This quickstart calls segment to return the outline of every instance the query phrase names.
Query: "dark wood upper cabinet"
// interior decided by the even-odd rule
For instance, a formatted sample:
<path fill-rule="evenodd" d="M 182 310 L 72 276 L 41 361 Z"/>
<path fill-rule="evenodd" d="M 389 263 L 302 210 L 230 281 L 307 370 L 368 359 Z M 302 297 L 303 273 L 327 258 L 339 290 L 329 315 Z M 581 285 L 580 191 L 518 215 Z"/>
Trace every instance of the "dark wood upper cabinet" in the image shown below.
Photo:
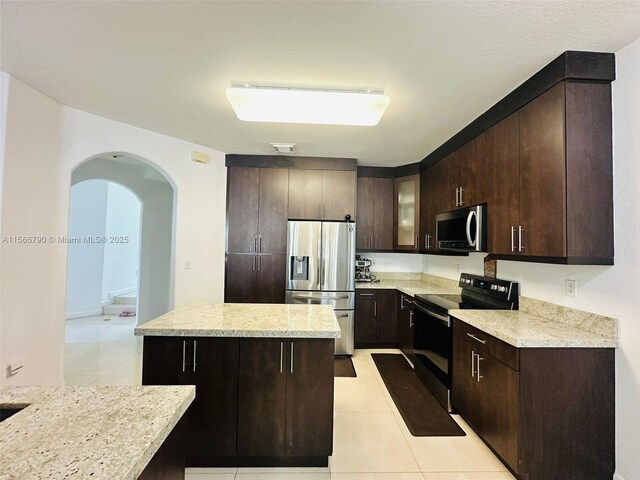
<path fill-rule="evenodd" d="M 288 169 L 230 167 L 228 171 L 227 242 L 227 253 L 263 253 L 286 254 L 286 227 L 288 204 Z"/>
<path fill-rule="evenodd" d="M 356 216 L 356 170 L 307 170 L 291 169 L 289 176 L 289 204 L 288 215 L 289 219 L 328 220 L 344 220 L 347 213 L 354 221 Z"/>
<path fill-rule="evenodd" d="M 230 167 L 227 173 L 227 253 L 255 253 L 257 246 L 258 218 L 260 195 L 260 168 L 252 168 Z"/>
<path fill-rule="evenodd" d="M 291 219 L 322 219 L 322 211 L 323 177 L 322 170 L 313 170 L 291 169 L 289 175 L 289 200 L 288 217 Z"/>
<path fill-rule="evenodd" d="M 497 254 L 512 254 L 515 244 L 515 229 L 519 223 L 520 189 L 519 134 L 519 112 L 515 112 L 485 132 L 484 150 L 487 163 L 486 176 L 487 180 L 488 251 Z"/>
<path fill-rule="evenodd" d="M 565 117 L 564 113 L 565 95 L 565 83 L 560 83 L 522 108 L 520 112 L 520 221 L 518 234 L 518 252 L 525 255 L 538 256 L 563 257 L 567 256 L 566 243 L 566 184 L 564 140 L 565 136 Z"/>
<path fill-rule="evenodd" d="M 393 233 L 394 183 L 392 178 L 380 178 L 358 177 L 357 202 L 357 217 L 358 221 L 356 246 L 357 250 L 393 250 Z"/>
<path fill-rule="evenodd" d="M 417 251 L 419 248 L 419 240 L 420 230 L 419 226 L 420 216 L 420 174 L 403 177 L 394 179 L 394 250 L 405 251 Z"/>
<path fill-rule="evenodd" d="M 286 244 L 288 201 L 289 175 L 289 169 L 262 168 L 260 172 L 260 179 L 258 235 L 258 253 L 286 254 Z"/>

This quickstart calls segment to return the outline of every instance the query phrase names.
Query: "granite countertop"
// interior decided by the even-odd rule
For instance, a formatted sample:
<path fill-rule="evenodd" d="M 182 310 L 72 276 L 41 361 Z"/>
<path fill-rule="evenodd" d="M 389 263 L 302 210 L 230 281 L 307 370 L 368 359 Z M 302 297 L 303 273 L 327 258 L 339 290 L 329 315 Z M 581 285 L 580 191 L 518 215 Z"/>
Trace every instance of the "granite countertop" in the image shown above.
<path fill-rule="evenodd" d="M 0 408 L 25 408 L 0 424 L 0 480 L 42 479 L 55 480 L 61 479 L 132 480 L 139 476 L 195 398 L 195 386 L 101 386 L 94 387 L 8 387 L 0 390 Z"/>
<path fill-rule="evenodd" d="M 269 337 L 292 338 L 340 338 L 341 331 L 332 307 L 328 305 L 259 304 L 193 304 L 176 309 L 135 328 L 135 334 L 141 336 L 201 336 L 224 337 Z"/>
<path fill-rule="evenodd" d="M 419 280 L 401 280 L 381 279 L 378 283 L 370 282 L 356 282 L 355 286 L 356 290 L 365 289 L 395 289 L 410 296 L 414 296 L 418 294 L 459 294 L 461 290 L 460 288 L 453 288 L 435 284 Z"/>
<path fill-rule="evenodd" d="M 617 348 L 617 336 L 612 332 L 605 333 L 604 328 L 602 333 L 598 333 L 564 323 L 555 319 L 544 318 L 519 310 L 449 310 L 450 315 L 499 339 L 515 347 L 544 348 L 562 347 L 585 348 Z"/>

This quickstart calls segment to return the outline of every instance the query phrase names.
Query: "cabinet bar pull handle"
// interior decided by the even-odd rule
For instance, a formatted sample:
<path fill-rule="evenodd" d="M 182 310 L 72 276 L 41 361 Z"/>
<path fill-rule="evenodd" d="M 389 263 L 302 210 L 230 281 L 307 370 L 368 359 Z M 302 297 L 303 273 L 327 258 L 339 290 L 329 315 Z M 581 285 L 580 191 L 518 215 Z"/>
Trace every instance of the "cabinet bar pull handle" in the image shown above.
<path fill-rule="evenodd" d="M 322 214 L 323 218 L 326 218 L 326 205 L 323 204 L 322 207 Z"/>
<path fill-rule="evenodd" d="M 471 354 L 471 376 L 475 378 L 475 353 L 472 349 Z"/>
<path fill-rule="evenodd" d="M 455 193 L 455 206 L 459 206 L 459 202 L 458 197 L 459 199 L 459 192 L 458 188 L 456 188 Z"/>
<path fill-rule="evenodd" d="M 525 247 L 523 242 L 524 236 L 524 229 L 522 226 L 518 226 L 518 238 L 519 252 L 520 252 L 524 251 Z"/>
<path fill-rule="evenodd" d="M 376 294 L 372 293 L 360 293 L 357 295 L 362 296 L 373 296 Z"/>
<path fill-rule="evenodd" d="M 514 252 L 515 250 L 515 239 L 514 241 L 515 227 L 513 226 L 511 226 L 511 252 Z"/>
<path fill-rule="evenodd" d="M 401 295 L 401 309 L 402 311 L 405 307 L 405 304 L 404 306 L 405 299 L 404 295 Z"/>
<path fill-rule="evenodd" d="M 252 260 L 252 271 L 256 271 L 256 257 L 254 256 Z"/>
<path fill-rule="evenodd" d="M 468 336 L 479 342 L 483 344 L 485 344 L 487 343 L 486 340 L 483 340 L 474 335 L 470 333 L 467 333 L 467 337 Z"/>
<path fill-rule="evenodd" d="M 261 261 L 262 263 L 261 257 L 257 257 L 258 259 L 258 271 L 261 271 Z"/>
<path fill-rule="evenodd" d="M 193 348 L 194 346 L 193 355 L 193 372 L 196 372 L 197 360 L 197 342 L 198 341 L 194 340 L 194 343 Z"/>
<path fill-rule="evenodd" d="M 283 373 L 283 358 L 284 342 L 280 342 L 280 373 Z"/>
<path fill-rule="evenodd" d="M 374 316 L 377 316 L 377 302 L 374 301 Z"/>
<path fill-rule="evenodd" d="M 294 343 L 295 342 L 291 341 L 290 358 L 290 373 L 294 374 Z"/>
<path fill-rule="evenodd" d="M 414 326 L 413 318 L 414 312 L 412 311 L 410 311 L 410 318 L 409 316 L 410 324 L 410 328 Z"/>
<path fill-rule="evenodd" d="M 378 248 L 378 235 L 375 235 L 375 248 Z"/>
<path fill-rule="evenodd" d="M 478 382 L 480 382 L 480 379 L 484 378 L 482 377 L 484 376 L 480 375 L 480 361 L 484 359 L 483 358 L 482 359 L 478 353 L 476 356 L 477 363 L 476 372 L 476 377 Z"/>
<path fill-rule="evenodd" d="M 182 361 L 182 372 L 184 373 L 186 369 L 186 341 L 183 341 Z"/>
<path fill-rule="evenodd" d="M 463 187 L 460 187 L 460 191 L 459 195 L 460 201 L 459 205 L 464 205 L 463 197 L 463 193 L 464 191 Z"/>

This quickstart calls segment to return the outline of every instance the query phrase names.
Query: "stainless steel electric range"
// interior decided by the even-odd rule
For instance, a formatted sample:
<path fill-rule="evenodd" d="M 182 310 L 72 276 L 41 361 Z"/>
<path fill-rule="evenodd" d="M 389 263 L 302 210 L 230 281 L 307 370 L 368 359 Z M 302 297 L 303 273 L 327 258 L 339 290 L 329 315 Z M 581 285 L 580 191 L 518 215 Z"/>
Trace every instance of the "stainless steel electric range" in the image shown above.
<path fill-rule="evenodd" d="M 501 310 L 518 309 L 519 283 L 462 273 L 458 284 L 462 288 L 461 295 L 433 294 L 416 295 L 414 303 L 414 334 L 412 359 L 416 373 L 443 406 L 451 413 L 450 393 L 452 381 L 452 347 L 453 341 L 452 322 L 448 311 L 456 309 L 488 309 Z"/>

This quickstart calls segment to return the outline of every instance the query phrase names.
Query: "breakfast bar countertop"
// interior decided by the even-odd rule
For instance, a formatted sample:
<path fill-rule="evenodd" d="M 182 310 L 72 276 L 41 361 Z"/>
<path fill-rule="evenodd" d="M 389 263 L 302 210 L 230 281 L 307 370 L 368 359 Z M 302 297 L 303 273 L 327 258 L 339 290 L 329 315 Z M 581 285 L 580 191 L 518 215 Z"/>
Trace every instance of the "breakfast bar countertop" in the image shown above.
<path fill-rule="evenodd" d="M 331 305 L 265 304 L 249 304 L 219 303 L 217 304 L 194 304 L 180 307 L 135 328 L 135 334 L 141 336 L 249 337 L 308 338 L 340 338 L 342 333 Z"/>
<path fill-rule="evenodd" d="M 106 386 L 84 387 L 6 387 L 0 390 L 0 409 L 23 409 L 0 423 L 0 480 L 21 480 L 25 479 L 54 480 L 62 479 L 133 480 L 138 478 L 195 398 L 195 386 Z"/>

